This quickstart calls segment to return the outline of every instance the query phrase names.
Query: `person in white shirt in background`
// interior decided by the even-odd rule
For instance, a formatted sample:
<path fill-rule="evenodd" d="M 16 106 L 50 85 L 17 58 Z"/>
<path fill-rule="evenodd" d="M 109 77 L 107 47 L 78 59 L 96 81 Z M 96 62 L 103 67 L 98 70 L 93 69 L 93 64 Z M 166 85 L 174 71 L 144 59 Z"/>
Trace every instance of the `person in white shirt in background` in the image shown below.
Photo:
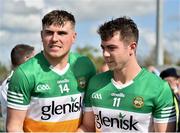
<path fill-rule="evenodd" d="M 7 110 L 7 96 L 8 84 L 11 77 L 15 69 L 20 65 L 35 55 L 35 52 L 34 47 L 31 46 L 26 44 L 17 44 L 11 51 L 11 58 L 12 70 L 8 77 L 3 81 L 1 86 L 0 87 L 0 95 L 1 109 L 3 120 L 3 129 L 4 131 L 6 126 Z"/>

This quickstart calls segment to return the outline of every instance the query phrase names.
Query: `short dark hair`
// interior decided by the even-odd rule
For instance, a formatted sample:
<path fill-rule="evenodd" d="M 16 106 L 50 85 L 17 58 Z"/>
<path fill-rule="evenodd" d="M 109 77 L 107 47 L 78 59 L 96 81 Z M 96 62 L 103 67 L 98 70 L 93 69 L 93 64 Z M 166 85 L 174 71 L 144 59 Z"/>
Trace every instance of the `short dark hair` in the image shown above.
<path fill-rule="evenodd" d="M 113 37 L 115 32 L 119 32 L 120 34 L 120 38 L 121 40 L 126 42 L 135 41 L 137 43 L 138 43 L 139 33 L 137 26 L 131 18 L 124 16 L 125 17 L 121 17 L 119 18 L 113 19 L 110 21 L 106 22 L 99 27 L 98 31 L 97 31 L 99 35 L 100 35 L 102 40 L 106 41 L 111 38 Z"/>
<path fill-rule="evenodd" d="M 29 55 L 34 51 L 34 47 L 30 46 L 26 44 L 18 44 L 12 49 L 11 54 L 11 62 L 14 67 L 15 67 L 23 63 L 23 59 L 24 57 Z"/>
<path fill-rule="evenodd" d="M 49 26 L 53 24 L 62 26 L 66 23 L 64 22 L 68 22 L 67 21 L 71 22 L 71 23 L 74 28 L 75 24 L 75 20 L 74 16 L 70 13 L 66 12 L 68 11 L 60 10 L 54 10 L 50 12 L 45 15 L 42 20 L 42 27 L 44 28 L 45 26 Z"/>

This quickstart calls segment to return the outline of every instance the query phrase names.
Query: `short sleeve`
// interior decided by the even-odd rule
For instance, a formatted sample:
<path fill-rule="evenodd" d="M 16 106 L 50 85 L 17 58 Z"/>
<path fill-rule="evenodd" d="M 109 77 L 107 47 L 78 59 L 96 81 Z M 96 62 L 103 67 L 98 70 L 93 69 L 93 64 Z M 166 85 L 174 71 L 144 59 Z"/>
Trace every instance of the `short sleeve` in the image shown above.
<path fill-rule="evenodd" d="M 20 67 L 18 68 L 17 68 L 15 72 L 13 74 L 9 83 L 8 91 L 7 96 L 8 107 L 21 110 L 27 110 L 28 107 L 30 102 L 30 95 L 31 87 L 27 77 L 23 71 L 22 71 Z"/>
<path fill-rule="evenodd" d="M 155 102 L 155 110 L 153 112 L 154 122 L 157 123 L 164 123 L 176 121 L 176 117 L 175 104 L 173 98 L 173 94 L 170 87 L 169 86 L 167 82 L 164 82 L 162 87 L 163 87 L 161 92 L 159 96 Z"/>

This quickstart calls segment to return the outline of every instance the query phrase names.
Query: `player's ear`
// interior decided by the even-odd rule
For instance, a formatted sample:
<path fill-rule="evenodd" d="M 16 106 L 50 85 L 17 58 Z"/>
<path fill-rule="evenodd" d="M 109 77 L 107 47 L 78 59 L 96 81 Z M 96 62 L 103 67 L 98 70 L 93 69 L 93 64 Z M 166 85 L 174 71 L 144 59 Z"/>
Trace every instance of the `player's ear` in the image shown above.
<path fill-rule="evenodd" d="M 75 31 L 72 37 L 72 43 L 74 43 L 76 39 L 77 35 L 77 33 Z"/>
<path fill-rule="evenodd" d="M 43 40 L 43 33 L 42 29 L 40 33 L 41 37 L 41 40 Z"/>
<path fill-rule="evenodd" d="M 135 42 L 131 42 L 128 47 L 129 47 L 129 55 L 132 55 L 136 53 L 137 43 Z"/>

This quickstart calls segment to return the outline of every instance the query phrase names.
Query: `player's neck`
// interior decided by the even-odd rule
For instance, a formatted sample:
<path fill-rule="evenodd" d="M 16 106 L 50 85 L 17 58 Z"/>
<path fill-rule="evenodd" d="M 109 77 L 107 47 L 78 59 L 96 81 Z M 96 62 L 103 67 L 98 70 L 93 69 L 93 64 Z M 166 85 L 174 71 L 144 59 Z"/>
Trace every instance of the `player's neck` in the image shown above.
<path fill-rule="evenodd" d="M 52 58 L 46 55 L 45 56 L 48 61 L 54 69 L 61 70 L 65 68 L 67 66 L 68 62 L 68 54 L 60 58 Z"/>
<path fill-rule="evenodd" d="M 67 66 L 68 62 L 64 62 L 62 63 L 63 62 L 56 64 L 52 65 L 53 67 L 54 68 L 58 70 L 62 70 Z"/>
<path fill-rule="evenodd" d="M 113 79 L 119 84 L 125 84 L 132 81 L 138 74 L 141 70 L 141 68 L 137 63 L 133 65 L 132 64 L 125 67 L 121 69 L 115 69 L 114 71 L 114 75 Z"/>

